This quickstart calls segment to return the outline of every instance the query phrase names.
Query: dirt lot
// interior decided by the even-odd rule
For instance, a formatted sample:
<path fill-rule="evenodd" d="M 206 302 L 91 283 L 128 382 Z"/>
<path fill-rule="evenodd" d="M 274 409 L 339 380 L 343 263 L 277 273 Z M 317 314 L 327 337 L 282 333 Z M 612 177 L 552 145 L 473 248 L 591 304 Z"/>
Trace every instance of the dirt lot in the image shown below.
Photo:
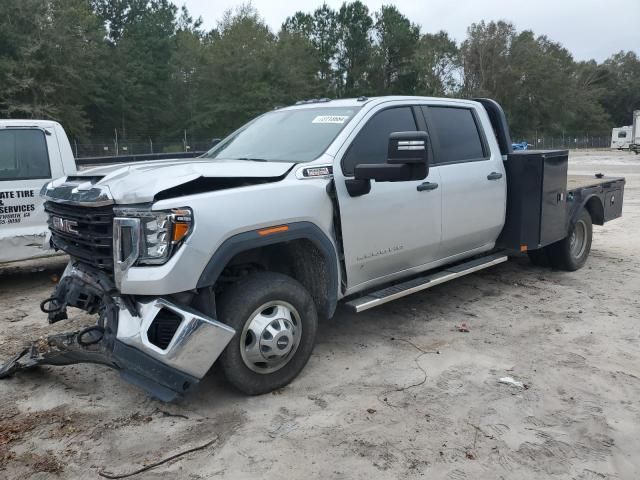
<path fill-rule="evenodd" d="M 252 478 L 389 479 L 393 478 L 504 479 L 554 478 L 587 480 L 640 478 L 640 169 L 640 157 L 625 153 L 583 152 L 571 156 L 571 172 L 590 174 L 596 172 L 627 176 L 624 218 L 597 229 L 588 266 L 574 274 L 533 267 L 523 258 L 355 316 L 340 309 L 335 319 L 322 323 L 315 353 L 301 376 L 291 385 L 273 394 L 249 398 L 234 393 L 214 371 L 198 388 L 178 404 L 161 404 L 120 380 L 116 372 L 94 365 L 41 368 L 0 382 L 0 478 L 100 478 L 98 473 L 126 474 L 180 452 L 212 442 L 209 446 L 142 473 L 133 478 Z M 23 342 L 50 330 L 37 305 L 53 288 L 52 276 L 62 268 L 59 260 L 46 262 L 44 271 L 33 272 L 32 265 L 0 275 L 0 357 L 6 358 Z M 526 384 L 526 388 L 498 383 L 506 375 Z M 470 327 L 467 333 L 455 329 L 464 322 Z M 87 317 L 77 316 L 74 322 L 87 322 Z"/>

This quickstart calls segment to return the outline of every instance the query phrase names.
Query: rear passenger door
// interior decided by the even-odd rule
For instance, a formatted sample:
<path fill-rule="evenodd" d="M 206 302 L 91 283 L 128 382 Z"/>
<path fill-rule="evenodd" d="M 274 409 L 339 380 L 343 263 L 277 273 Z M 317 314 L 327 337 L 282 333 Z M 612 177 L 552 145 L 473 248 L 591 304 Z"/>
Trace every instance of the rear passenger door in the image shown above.
<path fill-rule="evenodd" d="M 499 152 L 491 153 L 479 119 L 479 112 L 472 106 L 453 106 L 441 104 L 423 107 L 431 136 L 434 150 L 433 165 L 439 166 L 442 185 L 442 234 L 441 257 L 447 258 L 476 250 L 487 250 L 492 248 L 503 226 L 506 208 L 506 178 L 501 156 Z"/>

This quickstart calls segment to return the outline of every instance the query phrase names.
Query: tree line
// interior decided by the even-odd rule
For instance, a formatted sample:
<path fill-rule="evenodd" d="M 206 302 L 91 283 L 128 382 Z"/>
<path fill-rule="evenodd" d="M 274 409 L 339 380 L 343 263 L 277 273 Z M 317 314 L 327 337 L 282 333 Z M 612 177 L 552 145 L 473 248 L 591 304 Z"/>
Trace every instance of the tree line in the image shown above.
<path fill-rule="evenodd" d="M 193 138 L 221 137 L 259 113 L 305 98 L 371 96 L 390 94 L 495 98 L 504 106 L 515 137 L 535 131 L 550 135 L 607 134 L 612 126 L 629 124 L 633 109 L 640 109 L 640 60 L 635 52 L 621 50 L 603 62 L 575 60 L 561 44 L 529 30 L 519 31 L 510 22 L 481 22 L 470 25 L 465 39 L 459 44 L 445 32 L 425 33 L 392 4 L 371 12 L 361 1 L 346 2 L 336 10 L 324 4 L 312 12 L 298 12 L 286 19 L 277 33 L 271 30 L 250 3 L 226 12 L 215 28 L 205 31 L 202 22 L 168 0 L 1 0 L 0 5 L 0 118 L 48 118 L 60 121 L 70 134 L 79 139 L 111 138 L 116 131 L 121 138 L 177 139 L 186 129 Z"/>

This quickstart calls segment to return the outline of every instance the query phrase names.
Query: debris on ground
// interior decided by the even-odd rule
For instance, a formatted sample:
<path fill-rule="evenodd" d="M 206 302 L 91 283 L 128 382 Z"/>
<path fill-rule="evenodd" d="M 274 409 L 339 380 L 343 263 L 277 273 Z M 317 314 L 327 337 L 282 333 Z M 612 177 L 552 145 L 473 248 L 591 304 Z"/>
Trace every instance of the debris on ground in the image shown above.
<path fill-rule="evenodd" d="M 194 447 L 175 454 L 168 457 L 144 466 L 136 470 L 126 473 L 114 473 L 103 470 L 98 472 L 99 476 L 109 479 L 121 479 L 133 476 L 152 469 L 189 454 L 198 451 L 203 450 L 215 444 L 220 439 L 216 435 L 213 439 L 199 446 Z"/>
<path fill-rule="evenodd" d="M 470 328 L 469 326 L 466 322 L 462 322 L 460 325 L 456 325 L 455 328 L 456 331 L 466 333 L 470 332 Z"/>
<path fill-rule="evenodd" d="M 63 470 L 63 465 L 61 461 L 56 458 L 51 451 L 47 451 L 46 453 L 42 454 L 31 453 L 22 455 L 20 458 L 24 463 L 32 468 L 34 472 L 39 472 L 56 474 L 60 474 Z"/>
<path fill-rule="evenodd" d="M 514 378 L 510 377 L 503 377 L 498 380 L 499 382 L 500 383 L 509 385 L 517 387 L 525 390 L 529 388 L 529 386 L 528 385 L 523 383 L 524 382 L 516 381 Z"/>

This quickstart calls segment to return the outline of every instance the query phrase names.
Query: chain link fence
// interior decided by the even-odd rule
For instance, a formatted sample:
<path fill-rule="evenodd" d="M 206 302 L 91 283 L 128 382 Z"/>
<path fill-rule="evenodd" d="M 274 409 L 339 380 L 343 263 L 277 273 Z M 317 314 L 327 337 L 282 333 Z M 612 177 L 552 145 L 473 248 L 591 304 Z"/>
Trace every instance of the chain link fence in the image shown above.
<path fill-rule="evenodd" d="M 151 140 L 137 140 L 124 140 L 105 142 L 93 142 L 87 143 L 74 140 L 72 143 L 72 148 L 76 159 L 112 156 L 154 154 L 205 151 L 210 149 L 212 145 L 212 140 L 195 140 L 186 142 L 182 141 L 169 141 L 155 142 Z"/>
<path fill-rule="evenodd" d="M 526 142 L 529 149 L 577 149 L 600 148 L 609 148 L 611 145 L 611 136 L 593 136 L 589 135 L 573 136 L 566 135 L 564 136 L 549 136 L 532 134 L 521 136 L 512 134 L 512 141 L 515 143 L 521 143 Z"/>
<path fill-rule="evenodd" d="M 209 150 L 212 146 L 212 140 L 192 140 L 188 141 L 180 140 L 155 142 L 151 140 L 131 139 L 114 141 L 106 142 L 93 142 L 87 143 L 76 141 L 72 142 L 75 158 L 84 158 L 129 155 L 189 152 L 201 152 Z M 529 149 L 556 149 L 560 148 L 571 149 L 600 148 L 609 148 L 611 144 L 611 136 L 592 136 L 588 135 L 578 136 L 550 136 L 530 134 L 524 136 L 512 135 L 512 142 L 517 143 L 527 142 Z"/>

